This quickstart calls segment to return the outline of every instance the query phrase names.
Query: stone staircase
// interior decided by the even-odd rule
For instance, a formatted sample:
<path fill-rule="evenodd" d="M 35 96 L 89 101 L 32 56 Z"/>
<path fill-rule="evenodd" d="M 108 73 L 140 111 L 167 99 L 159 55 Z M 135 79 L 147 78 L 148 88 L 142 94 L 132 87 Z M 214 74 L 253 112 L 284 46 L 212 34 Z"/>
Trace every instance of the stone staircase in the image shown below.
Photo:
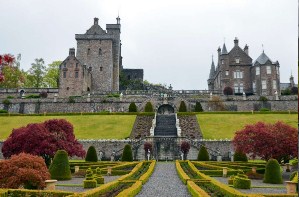
<path fill-rule="evenodd" d="M 171 114 L 169 115 L 157 115 L 156 118 L 156 126 L 154 130 L 154 136 L 177 136 L 176 119 L 175 114 Z"/>

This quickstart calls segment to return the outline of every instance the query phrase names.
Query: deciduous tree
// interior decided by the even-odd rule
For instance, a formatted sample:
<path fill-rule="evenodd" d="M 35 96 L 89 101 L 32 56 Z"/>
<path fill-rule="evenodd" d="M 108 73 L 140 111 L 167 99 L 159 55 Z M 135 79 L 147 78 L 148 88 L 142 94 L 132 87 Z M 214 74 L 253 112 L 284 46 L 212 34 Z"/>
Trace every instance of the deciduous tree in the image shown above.
<path fill-rule="evenodd" d="M 43 83 L 43 78 L 45 74 L 45 70 L 46 68 L 44 64 L 44 60 L 41 58 L 36 58 L 34 63 L 31 64 L 31 67 L 27 73 L 27 77 L 26 81 L 28 81 L 27 83 L 31 85 L 31 87 L 40 88 L 46 86 Z"/>
<path fill-rule="evenodd" d="M 235 149 L 244 153 L 249 154 L 254 158 L 258 156 L 266 160 L 272 158 L 276 159 L 280 161 L 284 158 L 291 156 L 296 157 L 298 152 L 298 137 L 296 128 L 294 128 L 282 122 L 278 122 L 274 124 L 267 124 L 262 122 L 258 122 L 258 123 L 250 125 L 246 125 L 244 129 L 236 132 L 234 137 L 233 142 Z"/>
<path fill-rule="evenodd" d="M 184 141 L 181 143 L 181 148 L 180 146 L 182 153 L 183 151 L 184 159 L 184 160 L 187 159 L 187 155 L 190 149 L 190 144 L 188 142 Z"/>
<path fill-rule="evenodd" d="M 48 165 L 49 161 L 53 157 L 57 150 L 65 150 L 69 156 L 76 156 L 83 157 L 85 156 L 85 152 L 82 146 L 75 138 L 73 131 L 73 127 L 70 123 L 63 119 L 52 119 L 54 120 L 49 120 L 42 123 L 29 124 L 25 127 L 14 129 L 8 138 L 3 144 L 2 151 L 4 157 L 8 158 L 15 154 L 18 154 L 22 152 L 29 153 L 35 155 L 42 156 L 45 160 Z"/>
<path fill-rule="evenodd" d="M 43 79 L 44 82 L 47 87 L 56 88 L 58 87 L 59 79 L 59 66 L 61 63 L 61 61 L 54 61 L 46 67 L 45 71 L 45 75 Z"/>

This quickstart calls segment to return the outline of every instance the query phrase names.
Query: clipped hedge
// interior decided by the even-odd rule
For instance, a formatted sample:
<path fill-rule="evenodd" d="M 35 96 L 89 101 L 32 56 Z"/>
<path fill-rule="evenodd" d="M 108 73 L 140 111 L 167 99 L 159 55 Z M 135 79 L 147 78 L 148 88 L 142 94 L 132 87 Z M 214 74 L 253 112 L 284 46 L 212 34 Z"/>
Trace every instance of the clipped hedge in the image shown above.
<path fill-rule="evenodd" d="M 93 179 L 91 180 L 84 180 L 83 183 L 83 187 L 86 188 L 95 188 L 97 185 L 97 181 Z"/>
<path fill-rule="evenodd" d="M 146 183 L 153 172 L 156 164 L 156 163 L 155 159 L 154 161 L 152 161 L 146 173 L 145 173 L 138 179 L 143 182 L 141 183 L 144 184 Z"/>
<path fill-rule="evenodd" d="M 133 197 L 137 195 L 140 191 L 142 187 L 142 181 L 136 181 L 132 186 L 126 189 L 119 193 L 116 197 Z"/>
<path fill-rule="evenodd" d="M 131 176 L 136 172 L 141 169 L 141 168 L 143 164 L 143 162 L 141 162 L 135 166 L 130 173 L 123 176 L 118 179 L 120 181 L 122 181 L 129 178 Z"/>
<path fill-rule="evenodd" d="M 133 157 L 131 145 L 127 144 L 126 144 L 124 148 L 122 156 L 121 161 L 133 161 Z"/>
<path fill-rule="evenodd" d="M 50 166 L 49 169 L 50 174 L 52 179 L 63 180 L 70 180 L 71 178 L 71 174 L 70 167 L 68 159 L 68 155 L 66 151 L 62 150 L 58 150 L 55 155 L 53 161 Z"/>
<path fill-rule="evenodd" d="M 239 151 L 236 151 L 233 157 L 234 161 L 248 162 L 248 158 L 247 158 L 246 154 Z"/>
<path fill-rule="evenodd" d="M 223 175 L 223 170 L 201 170 L 200 172 L 206 175 L 214 177 L 222 177 Z M 237 170 L 232 170 L 228 169 L 227 174 L 229 176 L 238 174 L 240 172 Z"/>
<path fill-rule="evenodd" d="M 234 179 L 233 184 L 234 188 L 243 189 L 250 189 L 251 187 L 251 180 L 247 178 L 239 177 L 241 176 L 236 176 Z"/>
<path fill-rule="evenodd" d="M 186 183 L 187 185 L 187 181 L 191 179 L 190 178 L 185 172 L 182 168 L 179 161 L 177 160 L 176 159 L 176 164 L 175 162 L 177 172 L 178 172 L 179 177 L 185 185 Z"/>
<path fill-rule="evenodd" d="M 73 196 L 92 197 L 98 197 L 98 196 L 107 192 L 111 190 L 119 185 L 119 181 L 117 180 L 110 182 L 106 184 L 102 185 L 101 186 L 90 190 L 83 193 L 77 194 Z"/>
<path fill-rule="evenodd" d="M 188 190 L 193 197 L 207 197 L 211 196 L 202 189 L 194 182 L 189 180 L 188 182 L 187 180 L 187 186 Z"/>
<path fill-rule="evenodd" d="M 74 194 L 74 192 L 61 191 L 53 190 L 37 190 L 19 189 L 8 189 L 8 197 L 9 196 L 17 196 L 15 197 L 22 196 L 39 196 L 56 197 L 63 197 L 68 196 Z M 2 197 L 1 194 L 0 196 Z M 7 195 L 5 196 L 6 197 Z"/>
<path fill-rule="evenodd" d="M 0 189 L 0 197 L 7 197 L 8 195 L 8 190 L 6 189 Z"/>

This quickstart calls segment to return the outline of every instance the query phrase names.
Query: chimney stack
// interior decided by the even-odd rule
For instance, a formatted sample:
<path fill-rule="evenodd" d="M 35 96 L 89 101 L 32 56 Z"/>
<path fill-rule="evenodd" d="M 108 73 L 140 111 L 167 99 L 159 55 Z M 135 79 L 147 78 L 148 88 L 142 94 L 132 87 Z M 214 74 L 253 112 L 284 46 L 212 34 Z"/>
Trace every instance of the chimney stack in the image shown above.
<path fill-rule="evenodd" d="M 244 52 L 248 55 L 249 55 L 249 48 L 247 44 L 246 44 L 244 48 Z"/>
<path fill-rule="evenodd" d="M 238 46 L 238 42 L 239 42 L 237 37 L 236 36 L 234 42 L 235 46 Z"/>
<path fill-rule="evenodd" d="M 70 48 L 69 51 L 69 56 L 75 56 L 75 48 Z"/>
<path fill-rule="evenodd" d="M 98 18 L 94 18 L 94 25 L 98 25 L 98 21 L 99 19 Z"/>

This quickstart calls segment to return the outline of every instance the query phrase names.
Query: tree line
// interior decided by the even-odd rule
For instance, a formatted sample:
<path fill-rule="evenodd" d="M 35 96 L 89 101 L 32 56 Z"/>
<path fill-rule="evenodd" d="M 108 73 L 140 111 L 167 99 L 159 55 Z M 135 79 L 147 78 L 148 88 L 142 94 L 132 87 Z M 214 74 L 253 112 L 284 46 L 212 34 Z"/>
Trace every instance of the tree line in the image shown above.
<path fill-rule="evenodd" d="M 0 55 L 0 88 L 17 88 L 21 87 L 30 88 L 42 88 L 46 87 L 53 88 L 57 88 L 59 83 L 59 66 L 61 63 L 61 61 L 54 61 L 46 66 L 43 58 L 36 58 L 27 71 L 23 70 L 20 66 L 21 56 L 19 53 L 16 58 L 15 56 L 8 54 Z"/>

